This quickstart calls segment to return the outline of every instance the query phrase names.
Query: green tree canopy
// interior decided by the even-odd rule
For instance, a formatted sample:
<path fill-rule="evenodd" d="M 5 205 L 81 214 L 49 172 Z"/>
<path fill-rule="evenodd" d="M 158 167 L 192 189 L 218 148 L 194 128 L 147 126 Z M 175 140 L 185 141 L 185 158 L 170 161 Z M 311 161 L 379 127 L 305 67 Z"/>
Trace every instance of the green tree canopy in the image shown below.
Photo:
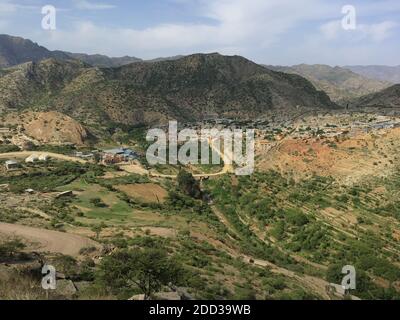
<path fill-rule="evenodd" d="M 184 170 L 180 170 L 178 174 L 177 181 L 178 179 L 178 185 L 182 192 L 183 192 L 187 195 L 197 199 L 201 198 L 201 192 L 200 187 L 198 181 L 196 181 L 192 174 Z"/>
<path fill-rule="evenodd" d="M 145 300 L 150 299 L 153 294 L 161 290 L 163 286 L 171 284 L 178 284 L 184 276 L 184 271 L 181 265 L 172 258 L 168 257 L 167 253 L 163 250 L 159 249 L 133 249 L 118 251 L 109 256 L 104 258 L 100 266 L 99 275 L 100 279 L 105 286 L 115 292 L 125 289 L 139 289 L 144 295 Z"/>

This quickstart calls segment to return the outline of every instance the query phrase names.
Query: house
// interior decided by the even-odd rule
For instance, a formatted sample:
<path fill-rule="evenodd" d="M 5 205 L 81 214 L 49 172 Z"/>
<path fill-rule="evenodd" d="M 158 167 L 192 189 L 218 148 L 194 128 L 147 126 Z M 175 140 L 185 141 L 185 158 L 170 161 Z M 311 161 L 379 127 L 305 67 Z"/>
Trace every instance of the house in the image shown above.
<path fill-rule="evenodd" d="M 18 162 L 13 160 L 9 160 L 5 162 L 5 166 L 7 171 L 9 171 L 18 170 L 20 166 Z"/>
<path fill-rule="evenodd" d="M 133 150 L 126 148 L 115 148 L 117 149 L 104 150 L 102 160 L 106 163 L 112 164 L 116 163 L 132 161 L 136 159 L 137 159 L 137 155 Z"/>
<path fill-rule="evenodd" d="M 2 128 L 4 127 L 0 128 L 0 134 L 6 135 L 7 134 L 11 133 L 11 130 L 8 128 Z"/>
<path fill-rule="evenodd" d="M 46 154 L 41 154 L 38 158 L 39 161 L 47 161 L 49 160 L 49 156 Z"/>
<path fill-rule="evenodd" d="M 93 152 L 88 153 L 80 152 L 76 151 L 78 152 L 75 152 L 75 156 L 82 159 L 86 160 L 90 160 L 94 159 L 95 156 Z"/>
<path fill-rule="evenodd" d="M 66 197 L 70 197 L 74 195 L 73 192 L 74 191 L 69 190 L 68 191 L 62 192 L 61 192 L 55 196 L 56 199 Z"/>
<path fill-rule="evenodd" d="M 39 161 L 39 157 L 35 155 L 32 155 L 30 156 L 25 159 L 25 163 L 35 163 L 35 162 Z"/>

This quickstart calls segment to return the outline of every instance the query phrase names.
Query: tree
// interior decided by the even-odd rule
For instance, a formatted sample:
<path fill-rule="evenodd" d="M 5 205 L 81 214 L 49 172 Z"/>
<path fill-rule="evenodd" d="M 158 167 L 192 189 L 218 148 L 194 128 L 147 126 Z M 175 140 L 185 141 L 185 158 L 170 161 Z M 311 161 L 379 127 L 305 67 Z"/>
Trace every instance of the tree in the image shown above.
<path fill-rule="evenodd" d="M 117 291 L 128 288 L 133 290 L 138 288 L 144 295 L 144 300 L 149 300 L 153 294 L 157 292 L 165 285 L 176 284 L 183 276 L 183 269 L 180 264 L 166 254 L 164 250 L 148 248 L 146 249 L 124 250 L 118 251 L 109 256 L 104 258 L 100 266 L 99 276 L 103 284 L 115 291 Z"/>
<path fill-rule="evenodd" d="M 103 221 L 101 224 L 95 225 L 90 229 L 96 234 L 96 239 L 100 239 L 99 238 L 101 231 L 107 226 L 104 223 Z"/>
<path fill-rule="evenodd" d="M 197 199 L 201 198 L 201 192 L 199 184 L 195 179 L 191 173 L 187 172 L 184 170 L 180 170 L 178 174 L 177 181 L 178 179 L 178 185 L 182 192 L 189 196 Z"/>
<path fill-rule="evenodd" d="M 90 199 L 90 201 L 94 206 L 100 208 L 104 208 L 108 206 L 99 198 L 92 198 L 94 199 Z"/>
<path fill-rule="evenodd" d="M 18 239 L 10 239 L 12 240 L 7 240 L 1 243 L 0 244 L 0 258 L 11 258 L 15 256 L 21 252 L 26 247 L 24 243 L 20 242 L 22 241 Z"/>

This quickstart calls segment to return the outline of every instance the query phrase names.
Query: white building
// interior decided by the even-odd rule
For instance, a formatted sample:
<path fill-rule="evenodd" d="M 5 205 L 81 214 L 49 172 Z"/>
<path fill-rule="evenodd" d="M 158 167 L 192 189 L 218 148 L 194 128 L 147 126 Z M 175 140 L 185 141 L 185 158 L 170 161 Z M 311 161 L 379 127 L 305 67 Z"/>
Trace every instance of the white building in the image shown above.
<path fill-rule="evenodd" d="M 43 154 L 41 155 L 40 155 L 38 159 L 40 160 L 38 161 L 48 161 L 49 160 L 49 156 L 47 154 Z"/>
<path fill-rule="evenodd" d="M 19 163 L 16 161 L 13 160 L 9 160 L 5 162 L 5 166 L 7 171 L 17 170 L 19 167 Z"/>
<path fill-rule="evenodd" d="M 26 163 L 34 163 L 38 161 L 39 161 L 39 157 L 35 155 L 30 155 L 32 156 L 27 157 L 25 160 Z"/>

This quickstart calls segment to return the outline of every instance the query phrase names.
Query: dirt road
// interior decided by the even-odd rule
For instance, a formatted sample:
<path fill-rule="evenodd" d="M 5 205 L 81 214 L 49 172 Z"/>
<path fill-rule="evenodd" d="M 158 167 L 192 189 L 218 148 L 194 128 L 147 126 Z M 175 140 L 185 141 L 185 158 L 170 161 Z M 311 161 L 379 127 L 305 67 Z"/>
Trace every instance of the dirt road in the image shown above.
<path fill-rule="evenodd" d="M 51 158 L 67 161 L 82 163 L 86 163 L 87 161 L 77 158 L 61 154 L 47 152 L 27 151 L 20 151 L 22 152 L 18 152 L 4 153 L 0 154 L 0 159 L 5 159 L 22 158 L 26 158 L 32 155 L 39 157 L 39 156 L 44 154 Z"/>
<path fill-rule="evenodd" d="M 72 234 L 49 230 L 29 227 L 20 225 L 0 223 L 0 235 L 21 237 L 21 238 L 32 244 L 32 249 L 39 252 L 44 252 L 59 253 L 72 256 L 79 256 L 80 249 L 93 246 L 99 249 L 102 247 L 93 240 Z"/>

